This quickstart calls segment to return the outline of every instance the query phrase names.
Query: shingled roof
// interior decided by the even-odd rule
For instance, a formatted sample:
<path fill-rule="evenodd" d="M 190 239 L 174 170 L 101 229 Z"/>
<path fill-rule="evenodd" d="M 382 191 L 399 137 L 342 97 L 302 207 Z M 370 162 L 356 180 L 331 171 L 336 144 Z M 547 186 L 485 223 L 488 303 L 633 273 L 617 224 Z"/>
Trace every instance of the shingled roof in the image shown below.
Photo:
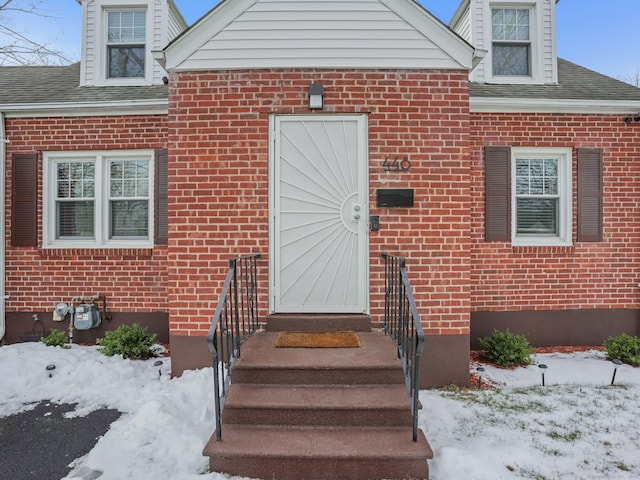
<path fill-rule="evenodd" d="M 110 102 L 147 101 L 167 102 L 169 88 L 165 85 L 153 86 L 114 86 L 80 87 L 80 62 L 67 66 L 18 66 L 0 67 L 0 111 L 9 104 L 14 108 L 22 104 L 26 109 L 40 105 L 48 105 L 106 104 Z M 629 101 L 640 102 L 640 89 L 626 83 L 601 74 L 559 58 L 558 63 L 558 85 L 516 85 L 471 83 L 470 88 L 471 97 L 482 98 L 525 99 Z"/>
<path fill-rule="evenodd" d="M 130 101 L 151 100 L 167 101 L 169 88 L 165 85 L 155 86 L 116 86 L 80 87 L 80 62 L 67 66 L 12 66 L 0 67 L 0 111 L 3 105 L 15 105 L 22 104 L 27 108 L 34 105 L 51 104 L 101 103 Z"/>
<path fill-rule="evenodd" d="M 574 100 L 580 100 L 631 101 L 636 102 L 640 101 L 640 89 L 629 84 L 598 73 L 558 57 L 558 85 L 492 84 L 470 83 L 470 97 L 491 98 Z"/>

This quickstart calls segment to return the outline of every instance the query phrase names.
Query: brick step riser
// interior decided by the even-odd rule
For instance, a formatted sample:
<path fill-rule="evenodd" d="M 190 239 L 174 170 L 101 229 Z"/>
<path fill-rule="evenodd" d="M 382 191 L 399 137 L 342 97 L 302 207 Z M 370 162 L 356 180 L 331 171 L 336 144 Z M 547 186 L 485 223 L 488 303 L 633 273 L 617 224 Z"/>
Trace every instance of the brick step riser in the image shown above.
<path fill-rule="evenodd" d="M 312 385 L 383 385 L 404 384 L 404 378 L 401 370 L 395 369 L 337 369 L 271 368 L 264 369 L 258 368 L 245 368 L 237 365 L 232 378 L 233 383 L 265 384 L 274 385 L 299 385 L 303 384 Z"/>
<path fill-rule="evenodd" d="M 256 425 L 265 426 L 270 425 L 341 427 L 347 426 L 352 427 L 381 427 L 412 426 L 412 418 L 408 410 L 371 409 L 365 410 L 338 410 L 332 409 L 314 410 L 268 409 L 237 409 L 227 403 L 223 415 L 223 425 L 235 424 L 240 425 Z"/>
<path fill-rule="evenodd" d="M 300 315 L 279 314 L 267 316 L 266 330 L 271 332 L 294 331 L 305 331 L 309 332 L 318 331 L 346 331 L 367 332 L 371 332 L 371 321 L 370 316 L 366 315 Z"/>
<path fill-rule="evenodd" d="M 210 460 L 210 472 L 222 472 L 232 475 L 266 479 L 283 480 L 363 480 L 378 479 L 395 480 L 424 479 L 428 478 L 428 465 L 424 458 L 409 460 L 359 458 L 339 459 L 334 458 L 318 459 L 283 457 L 258 458 L 252 457 L 230 457 L 226 458 L 218 456 Z"/>

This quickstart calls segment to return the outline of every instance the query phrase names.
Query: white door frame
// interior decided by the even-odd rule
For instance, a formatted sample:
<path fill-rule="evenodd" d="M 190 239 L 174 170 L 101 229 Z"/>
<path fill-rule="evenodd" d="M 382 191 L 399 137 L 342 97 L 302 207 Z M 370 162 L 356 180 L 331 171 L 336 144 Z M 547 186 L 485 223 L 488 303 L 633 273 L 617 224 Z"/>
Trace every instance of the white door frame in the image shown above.
<path fill-rule="evenodd" d="M 358 178 L 358 194 L 362 199 L 362 218 L 358 229 L 359 251 L 358 262 L 359 266 L 358 277 L 359 292 L 357 301 L 358 305 L 357 310 L 336 308 L 329 312 L 306 312 L 310 313 L 370 313 L 369 296 L 369 230 L 368 207 L 369 188 L 368 183 L 369 178 L 368 163 L 368 133 L 367 116 L 360 114 L 327 115 L 315 114 L 313 115 L 270 115 L 269 120 L 269 258 L 269 313 L 295 313 L 282 308 L 279 304 L 278 300 L 280 293 L 276 280 L 278 274 L 277 269 L 279 265 L 277 244 L 281 240 L 277 228 L 277 213 L 279 206 L 279 189 L 278 184 L 280 163 L 278 159 L 280 154 L 278 139 L 281 121 L 340 121 L 351 120 L 357 122 L 358 130 L 358 156 L 357 160 Z"/>

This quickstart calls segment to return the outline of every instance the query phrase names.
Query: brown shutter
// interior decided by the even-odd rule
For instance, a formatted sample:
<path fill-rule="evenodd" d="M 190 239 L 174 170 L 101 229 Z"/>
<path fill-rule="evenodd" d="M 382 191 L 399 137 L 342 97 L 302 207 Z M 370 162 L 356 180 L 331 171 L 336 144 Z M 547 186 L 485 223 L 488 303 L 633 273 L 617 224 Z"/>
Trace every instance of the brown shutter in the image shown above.
<path fill-rule="evenodd" d="M 168 149 L 157 149 L 155 152 L 155 196 L 154 200 L 155 204 L 155 217 L 154 221 L 155 229 L 154 235 L 155 239 L 155 244 L 160 245 L 168 245 Z"/>
<path fill-rule="evenodd" d="M 511 173 L 511 147 L 485 147 L 485 241 L 511 241 Z"/>
<path fill-rule="evenodd" d="M 11 215 L 11 246 L 37 246 L 37 153 L 28 154 L 12 154 L 12 179 L 11 196 L 12 200 Z"/>
<path fill-rule="evenodd" d="M 577 154 L 577 242 L 597 242 L 602 241 L 603 191 L 602 165 L 603 157 L 603 149 L 596 149 L 578 148 Z"/>

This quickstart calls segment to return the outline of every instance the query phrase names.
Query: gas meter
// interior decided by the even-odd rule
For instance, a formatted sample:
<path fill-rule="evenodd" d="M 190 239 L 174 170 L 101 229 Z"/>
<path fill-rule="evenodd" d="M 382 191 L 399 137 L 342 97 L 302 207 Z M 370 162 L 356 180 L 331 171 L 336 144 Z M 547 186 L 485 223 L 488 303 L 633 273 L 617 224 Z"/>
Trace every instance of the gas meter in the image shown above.
<path fill-rule="evenodd" d="M 90 303 L 92 304 L 82 304 L 75 307 L 74 318 L 74 327 L 79 330 L 86 330 L 99 327 L 101 324 L 101 318 L 100 313 L 96 304 Z"/>

